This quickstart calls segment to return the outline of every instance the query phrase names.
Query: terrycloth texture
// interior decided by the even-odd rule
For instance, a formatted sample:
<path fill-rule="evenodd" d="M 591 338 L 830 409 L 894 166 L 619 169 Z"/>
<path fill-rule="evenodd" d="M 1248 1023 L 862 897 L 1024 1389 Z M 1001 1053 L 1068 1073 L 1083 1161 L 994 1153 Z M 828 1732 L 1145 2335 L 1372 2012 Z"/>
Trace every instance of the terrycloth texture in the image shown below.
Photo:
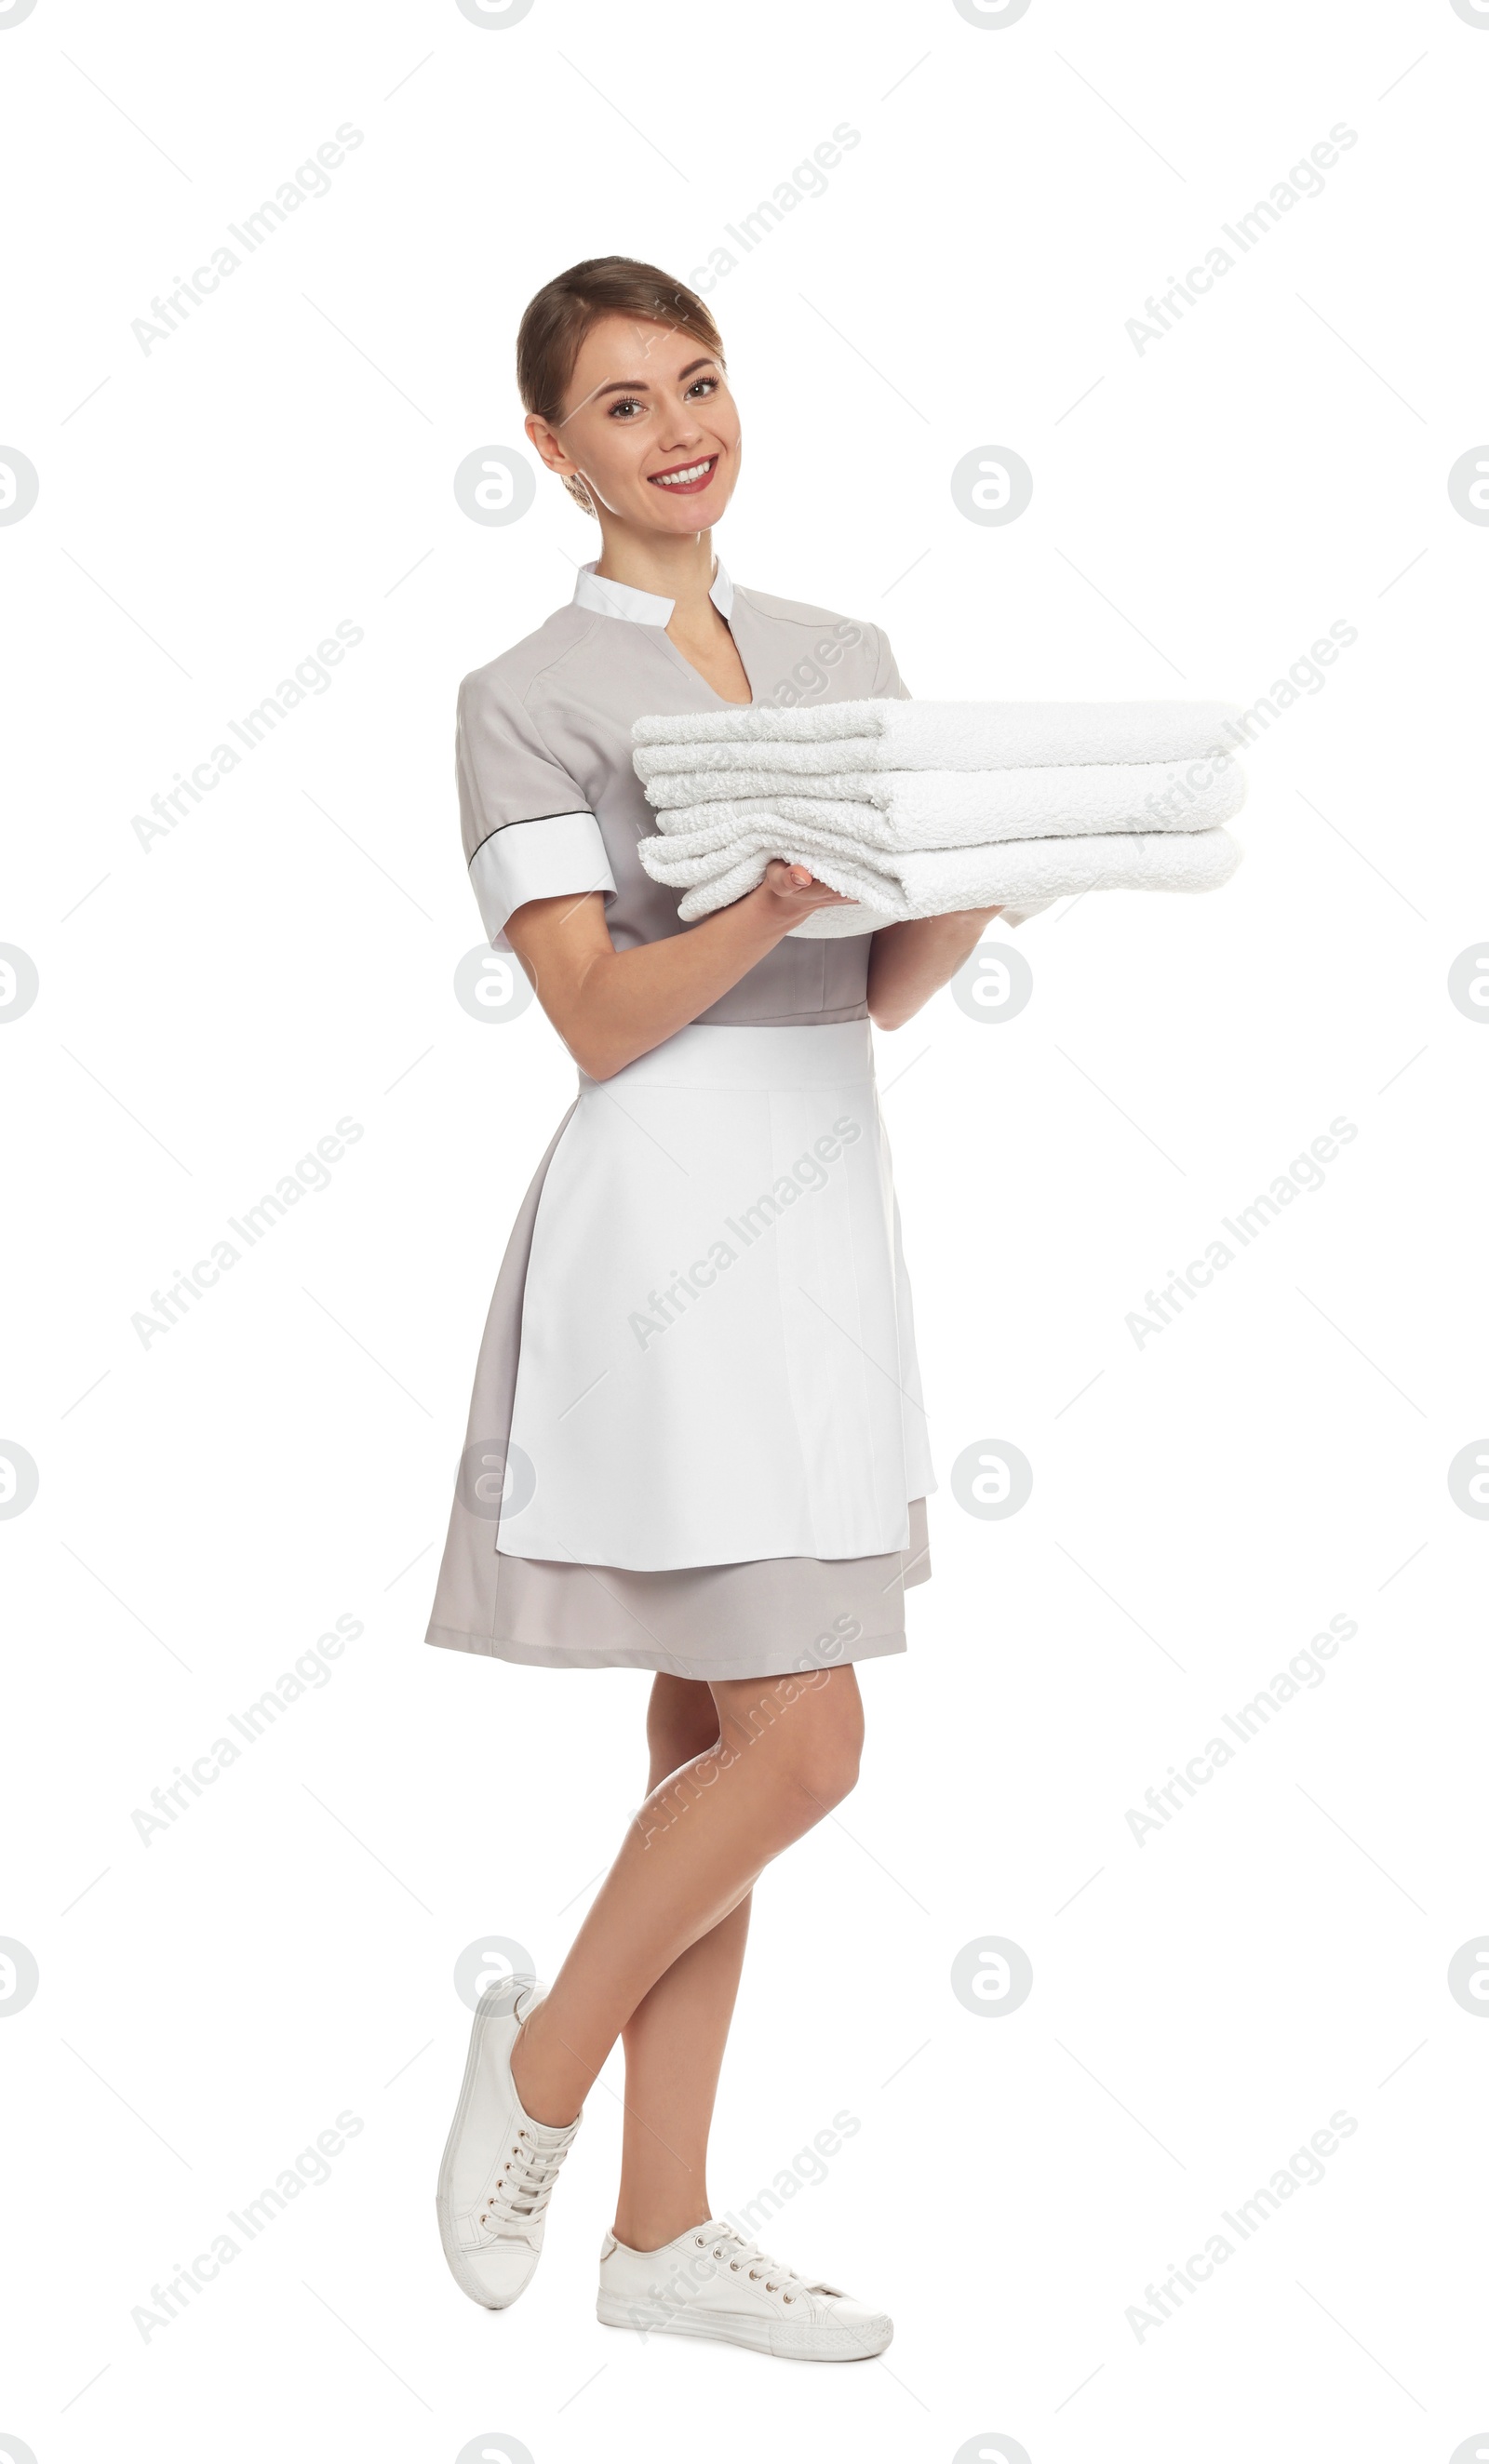
<path fill-rule="evenodd" d="M 1233 818 L 1245 800 L 1246 781 L 1238 763 L 1229 760 L 1140 764 L 1060 765 L 1028 769 L 793 773 L 770 768 L 661 773 L 644 790 L 663 830 L 700 828 L 720 811 L 764 802 L 786 813 L 794 800 L 868 807 L 922 835 L 923 844 L 971 844 L 991 836 L 1045 835 L 1123 827 L 1142 829 L 1208 827 Z"/>
<path fill-rule="evenodd" d="M 640 859 L 652 878 L 686 891 L 678 913 L 685 924 L 730 904 L 756 887 L 774 855 L 808 865 L 817 879 L 860 905 L 819 911 L 793 929 L 793 937 L 835 939 L 914 917 L 995 906 L 1020 913 L 1092 890 L 1203 891 L 1220 887 L 1240 862 L 1240 849 L 1225 830 L 1041 838 L 935 851 L 870 850 L 848 839 L 797 825 L 786 833 L 777 825 L 711 853 L 679 858 L 673 841 L 660 836 L 639 842 Z"/>
<path fill-rule="evenodd" d="M 795 928 L 792 937 L 839 938 L 910 917 L 996 905 L 1014 925 L 1062 897 L 1100 888 L 1202 890 L 1221 885 L 1240 858 L 1221 825 L 1241 807 L 1246 786 L 1232 749 L 1245 738 L 1238 713 L 1228 703 L 939 703 L 873 698 L 795 709 L 753 706 L 636 720 L 634 766 L 658 815 L 659 836 L 639 842 L 640 863 L 655 881 L 684 891 L 678 916 L 690 923 L 753 890 L 771 856 L 799 862 L 858 905 L 823 911 Z"/>
<path fill-rule="evenodd" d="M 739 800 L 725 799 L 710 790 L 709 774 L 682 773 L 653 782 L 647 795 L 658 807 L 658 828 L 670 839 L 687 841 L 690 851 L 701 852 L 773 818 L 783 824 L 802 824 L 857 839 L 867 847 L 946 848 L 1021 838 L 1211 828 L 1233 818 L 1245 801 L 1246 781 L 1238 764 L 1230 761 L 1211 776 L 1207 764 L 1114 764 L 974 772 L 938 771 L 827 775 L 808 782 L 763 772 L 738 773 Z M 1206 781 L 1196 787 L 1186 781 L 1191 769 Z M 665 791 L 686 785 L 686 797 Z"/>
<path fill-rule="evenodd" d="M 1226 702 L 1000 703 L 865 699 L 786 709 L 755 705 L 689 715 L 641 717 L 633 726 L 635 769 L 645 783 L 669 771 L 768 768 L 794 773 L 909 770 L 979 770 L 1109 763 L 1181 761 L 1230 751 L 1245 740 L 1238 710 Z"/>

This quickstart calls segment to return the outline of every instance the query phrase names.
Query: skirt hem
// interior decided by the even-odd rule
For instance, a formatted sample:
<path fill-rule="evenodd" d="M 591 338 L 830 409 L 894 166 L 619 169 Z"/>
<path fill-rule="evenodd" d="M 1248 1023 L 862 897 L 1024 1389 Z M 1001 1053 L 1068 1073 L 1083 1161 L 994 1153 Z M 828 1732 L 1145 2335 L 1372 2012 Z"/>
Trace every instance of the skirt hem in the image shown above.
<path fill-rule="evenodd" d="M 748 1664 L 739 1661 L 697 1663 L 655 1647 L 560 1650 L 432 1623 L 425 1637 L 426 1644 L 522 1664 L 556 1668 L 631 1667 L 705 1683 L 712 1679 L 725 1682 L 761 1677 L 812 1676 L 819 1668 L 905 1652 L 907 1644 L 903 1628 L 877 1637 L 856 1636 L 830 1660 L 806 1661 L 799 1648 L 793 1660 L 783 1657 L 781 1650 L 749 1656 Z"/>

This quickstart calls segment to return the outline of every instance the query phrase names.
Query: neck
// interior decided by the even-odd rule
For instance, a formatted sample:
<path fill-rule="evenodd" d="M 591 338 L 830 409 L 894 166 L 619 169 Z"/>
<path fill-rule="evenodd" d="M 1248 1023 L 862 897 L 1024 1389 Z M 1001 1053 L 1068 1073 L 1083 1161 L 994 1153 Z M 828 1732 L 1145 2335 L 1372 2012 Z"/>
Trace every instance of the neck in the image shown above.
<path fill-rule="evenodd" d="M 603 548 L 595 567 L 598 576 L 675 601 L 675 617 L 704 616 L 710 605 L 709 594 L 714 576 L 715 561 L 711 531 L 674 537 L 639 531 L 602 513 Z"/>

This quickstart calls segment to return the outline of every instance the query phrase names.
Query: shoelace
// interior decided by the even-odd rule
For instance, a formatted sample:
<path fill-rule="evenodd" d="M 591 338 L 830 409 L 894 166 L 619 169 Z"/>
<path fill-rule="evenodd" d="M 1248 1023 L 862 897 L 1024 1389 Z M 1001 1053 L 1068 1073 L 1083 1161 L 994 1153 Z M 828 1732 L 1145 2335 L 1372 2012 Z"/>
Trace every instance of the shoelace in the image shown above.
<path fill-rule="evenodd" d="M 757 2244 L 731 2234 L 726 2240 L 711 2244 L 714 2258 L 727 2261 L 731 2271 L 746 2274 L 751 2282 L 763 2282 L 767 2293 L 777 2294 L 788 2304 L 815 2293 L 827 2294 L 829 2287 L 810 2284 L 793 2271 L 765 2254 Z M 710 2248 L 707 2235 L 694 2235 L 695 2243 L 698 2248 Z"/>
<path fill-rule="evenodd" d="M 486 2232 L 527 2228 L 543 2216 L 559 2169 L 577 2130 L 577 2123 L 567 2127 L 522 2124 L 510 2147 L 496 2185 L 479 2215 L 479 2223 Z"/>

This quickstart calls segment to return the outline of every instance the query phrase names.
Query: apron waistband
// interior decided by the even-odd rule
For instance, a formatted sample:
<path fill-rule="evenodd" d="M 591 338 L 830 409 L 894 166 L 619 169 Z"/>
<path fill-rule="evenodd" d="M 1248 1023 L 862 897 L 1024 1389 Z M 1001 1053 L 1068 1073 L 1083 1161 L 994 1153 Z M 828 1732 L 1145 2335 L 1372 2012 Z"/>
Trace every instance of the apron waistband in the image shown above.
<path fill-rule="evenodd" d="M 691 1024 L 603 1082 L 578 1072 L 581 1099 L 638 1086 L 750 1090 L 825 1088 L 874 1082 L 874 1057 L 869 1021 L 854 1020 L 828 1024 L 771 1026 Z"/>

